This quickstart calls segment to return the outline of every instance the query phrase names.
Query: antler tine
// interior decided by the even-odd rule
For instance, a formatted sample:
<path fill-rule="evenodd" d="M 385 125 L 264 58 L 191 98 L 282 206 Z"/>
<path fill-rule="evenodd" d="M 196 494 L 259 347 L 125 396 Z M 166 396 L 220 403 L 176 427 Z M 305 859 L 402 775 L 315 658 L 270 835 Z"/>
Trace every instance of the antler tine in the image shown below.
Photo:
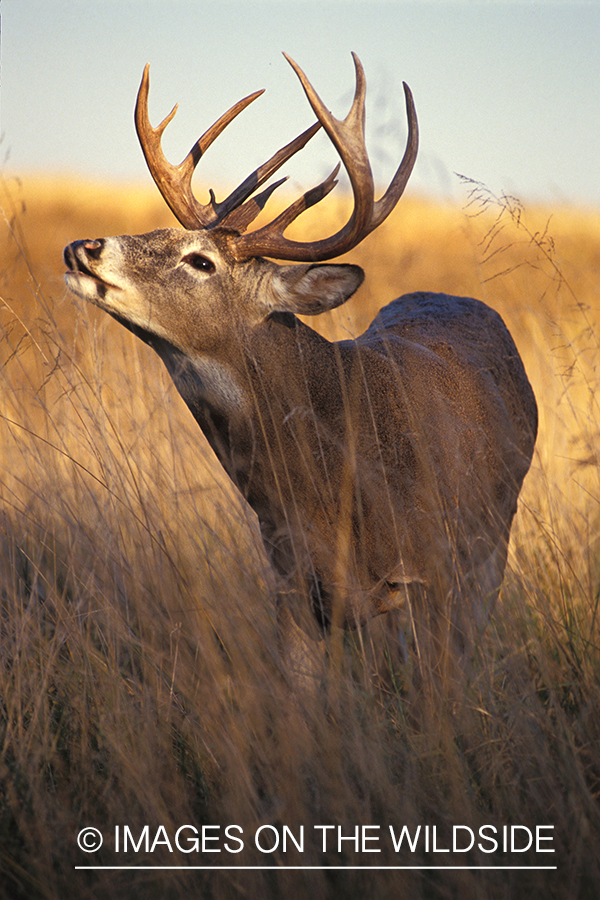
<path fill-rule="evenodd" d="M 264 228 L 253 232 L 252 236 L 264 233 L 283 232 L 293 220 L 304 211 L 317 203 L 327 195 L 337 184 L 336 176 L 340 168 L 339 163 L 331 174 L 323 182 L 306 192 Z M 235 211 L 235 230 L 242 232 L 260 212 L 273 191 L 288 179 L 284 177 Z M 239 238 L 234 238 L 234 245 L 238 242 Z M 234 247 L 234 255 L 238 256 L 237 251 Z M 264 255 L 270 255 L 263 250 Z M 226 224 L 230 224 L 229 219 Z"/>
<path fill-rule="evenodd" d="M 344 120 L 338 120 L 328 111 L 300 67 L 286 55 L 288 61 L 298 76 L 313 109 L 339 154 L 349 176 L 354 198 L 354 209 L 346 225 L 331 237 L 316 242 L 299 242 L 286 239 L 282 233 L 295 217 L 290 211 L 298 208 L 297 216 L 306 206 L 301 203 L 292 207 L 264 228 L 236 239 L 234 252 L 239 259 L 260 255 L 299 261 L 313 261 L 329 259 L 347 252 L 363 240 L 389 214 L 404 190 L 416 158 L 418 139 L 416 114 L 410 90 L 405 86 L 409 132 L 406 150 L 402 161 L 387 191 L 378 202 L 374 204 L 374 183 L 365 143 L 365 105 L 366 83 L 363 68 L 357 55 L 353 53 L 356 75 L 356 89 L 351 109 Z"/>
<path fill-rule="evenodd" d="M 401 162 L 385 194 L 375 203 L 371 230 L 376 229 L 390 213 L 402 195 L 413 169 L 417 157 L 419 140 L 417 116 L 412 93 L 408 85 L 403 81 L 409 132 L 405 152 Z"/>
<path fill-rule="evenodd" d="M 283 54 L 296 73 L 314 111 L 338 152 L 350 179 L 355 201 L 355 205 L 351 220 L 347 225 L 348 231 L 345 240 L 351 240 L 352 235 L 360 233 L 371 217 L 374 198 L 374 183 L 365 143 L 365 115 L 366 81 L 363 67 L 357 55 L 352 53 L 356 75 L 356 88 L 351 109 L 344 120 L 337 120 L 325 106 L 303 71 L 289 56 Z"/>
<path fill-rule="evenodd" d="M 184 227 L 191 230 L 205 228 L 218 223 L 219 215 L 213 194 L 207 205 L 200 204 L 194 196 L 191 187 L 191 180 L 196 166 L 202 155 L 233 119 L 265 91 L 260 90 L 237 102 L 210 127 L 195 143 L 183 161 L 177 166 L 170 164 L 165 158 L 161 145 L 162 134 L 176 113 L 177 104 L 156 129 L 150 125 L 148 111 L 149 76 L 149 64 L 145 67 L 135 107 L 135 123 L 138 136 L 149 169 L 162 195 L 176 217 Z"/>
<path fill-rule="evenodd" d="M 219 222 L 243 232 L 262 209 L 271 193 L 287 179 L 282 179 L 251 200 L 247 204 L 243 202 L 276 171 L 295 154 L 305 146 L 321 127 L 321 122 L 316 122 L 308 129 L 282 148 L 268 160 L 247 177 L 244 182 L 235 189 L 223 203 L 217 205 L 219 213 Z"/>

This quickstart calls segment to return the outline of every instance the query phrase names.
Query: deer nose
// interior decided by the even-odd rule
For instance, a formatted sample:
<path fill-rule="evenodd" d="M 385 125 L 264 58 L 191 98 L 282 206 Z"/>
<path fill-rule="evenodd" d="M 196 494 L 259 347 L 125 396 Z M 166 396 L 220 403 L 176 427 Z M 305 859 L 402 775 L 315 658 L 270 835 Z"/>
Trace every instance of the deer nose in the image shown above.
<path fill-rule="evenodd" d="M 88 256 L 94 259 L 99 259 L 102 249 L 104 245 L 104 239 L 97 239 L 95 240 L 86 240 L 82 242 L 84 250 Z"/>
<path fill-rule="evenodd" d="M 104 239 L 92 240 L 87 239 L 73 242 L 64 249 L 63 256 L 65 264 L 71 269 L 78 269 L 78 262 L 85 264 L 85 259 L 88 258 L 98 260 L 100 256 L 104 243 Z"/>

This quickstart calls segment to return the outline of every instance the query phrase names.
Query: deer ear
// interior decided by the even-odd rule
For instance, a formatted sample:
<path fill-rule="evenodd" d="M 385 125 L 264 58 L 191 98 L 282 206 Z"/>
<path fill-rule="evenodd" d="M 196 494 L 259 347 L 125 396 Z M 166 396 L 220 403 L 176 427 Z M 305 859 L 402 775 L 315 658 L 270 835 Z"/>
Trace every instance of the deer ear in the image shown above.
<path fill-rule="evenodd" d="M 364 271 L 359 266 L 342 264 L 309 264 L 307 265 L 279 266 L 271 278 L 270 287 L 267 303 L 270 312 L 291 312 L 303 315 L 316 315 L 341 305 L 357 290 L 364 278 Z"/>

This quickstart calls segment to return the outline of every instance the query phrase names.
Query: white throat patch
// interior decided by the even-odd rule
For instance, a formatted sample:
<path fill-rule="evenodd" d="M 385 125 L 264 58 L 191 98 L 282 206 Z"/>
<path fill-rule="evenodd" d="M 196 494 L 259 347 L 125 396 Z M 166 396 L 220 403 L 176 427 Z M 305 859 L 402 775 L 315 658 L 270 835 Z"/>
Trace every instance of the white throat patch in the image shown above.
<path fill-rule="evenodd" d="M 235 377 L 231 368 L 209 357 L 196 356 L 187 358 L 178 355 L 171 360 L 165 360 L 172 378 L 180 394 L 186 403 L 192 403 L 200 396 L 213 407 L 224 413 L 241 412 L 247 405 L 243 392 Z"/>

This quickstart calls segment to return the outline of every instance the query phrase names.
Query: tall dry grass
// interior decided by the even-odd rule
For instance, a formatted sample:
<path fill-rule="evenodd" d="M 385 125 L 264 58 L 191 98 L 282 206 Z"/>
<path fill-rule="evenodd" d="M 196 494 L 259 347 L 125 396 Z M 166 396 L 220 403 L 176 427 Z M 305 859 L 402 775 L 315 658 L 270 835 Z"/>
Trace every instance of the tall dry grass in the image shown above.
<path fill-rule="evenodd" d="M 351 255 L 367 272 L 366 284 L 344 308 L 310 322 L 331 338 L 361 331 L 381 305 L 403 292 L 424 288 L 480 297 L 502 313 L 520 349 L 540 405 L 541 423 L 536 455 L 523 492 L 500 604 L 479 648 L 462 707 L 437 704 L 433 685 L 416 687 L 382 620 L 346 640 L 332 660 L 323 698 L 312 706 L 290 700 L 276 651 L 273 589 L 253 518 L 224 477 L 157 359 L 108 317 L 71 299 L 62 285 L 61 247 L 75 238 L 148 230 L 171 221 L 154 193 L 44 181 L 4 182 L 1 253 L 0 532 L 0 883 L 7 898 L 183 897 L 440 898 L 596 897 L 600 886 L 600 727 L 599 542 L 600 215 L 573 210 L 524 210 L 511 198 L 492 198 L 481 185 L 465 185 L 465 209 L 447 208 L 409 199 Z M 460 854 L 393 852 L 387 827 L 438 826 L 438 846 L 447 847 L 452 825 L 553 825 L 555 854 Z M 114 853 L 114 826 L 172 836 L 184 824 L 241 826 L 246 844 L 242 853 L 195 853 L 170 852 L 163 841 L 151 852 Z M 379 854 L 363 853 L 331 839 L 325 853 L 313 825 L 338 825 L 350 836 L 357 825 L 381 825 Z M 305 850 L 260 854 L 251 836 L 263 824 L 306 832 Z M 275 865 L 276 870 L 75 870 L 75 865 Z M 78 831 L 91 824 L 105 834 L 104 848 L 87 856 L 76 847 Z M 345 211 L 331 201 L 301 228 L 327 230 Z M 556 865 L 556 870 L 458 868 L 491 865 Z M 454 869 L 390 870 L 384 866 L 441 866 Z M 289 866 L 326 866 L 301 872 Z"/>

